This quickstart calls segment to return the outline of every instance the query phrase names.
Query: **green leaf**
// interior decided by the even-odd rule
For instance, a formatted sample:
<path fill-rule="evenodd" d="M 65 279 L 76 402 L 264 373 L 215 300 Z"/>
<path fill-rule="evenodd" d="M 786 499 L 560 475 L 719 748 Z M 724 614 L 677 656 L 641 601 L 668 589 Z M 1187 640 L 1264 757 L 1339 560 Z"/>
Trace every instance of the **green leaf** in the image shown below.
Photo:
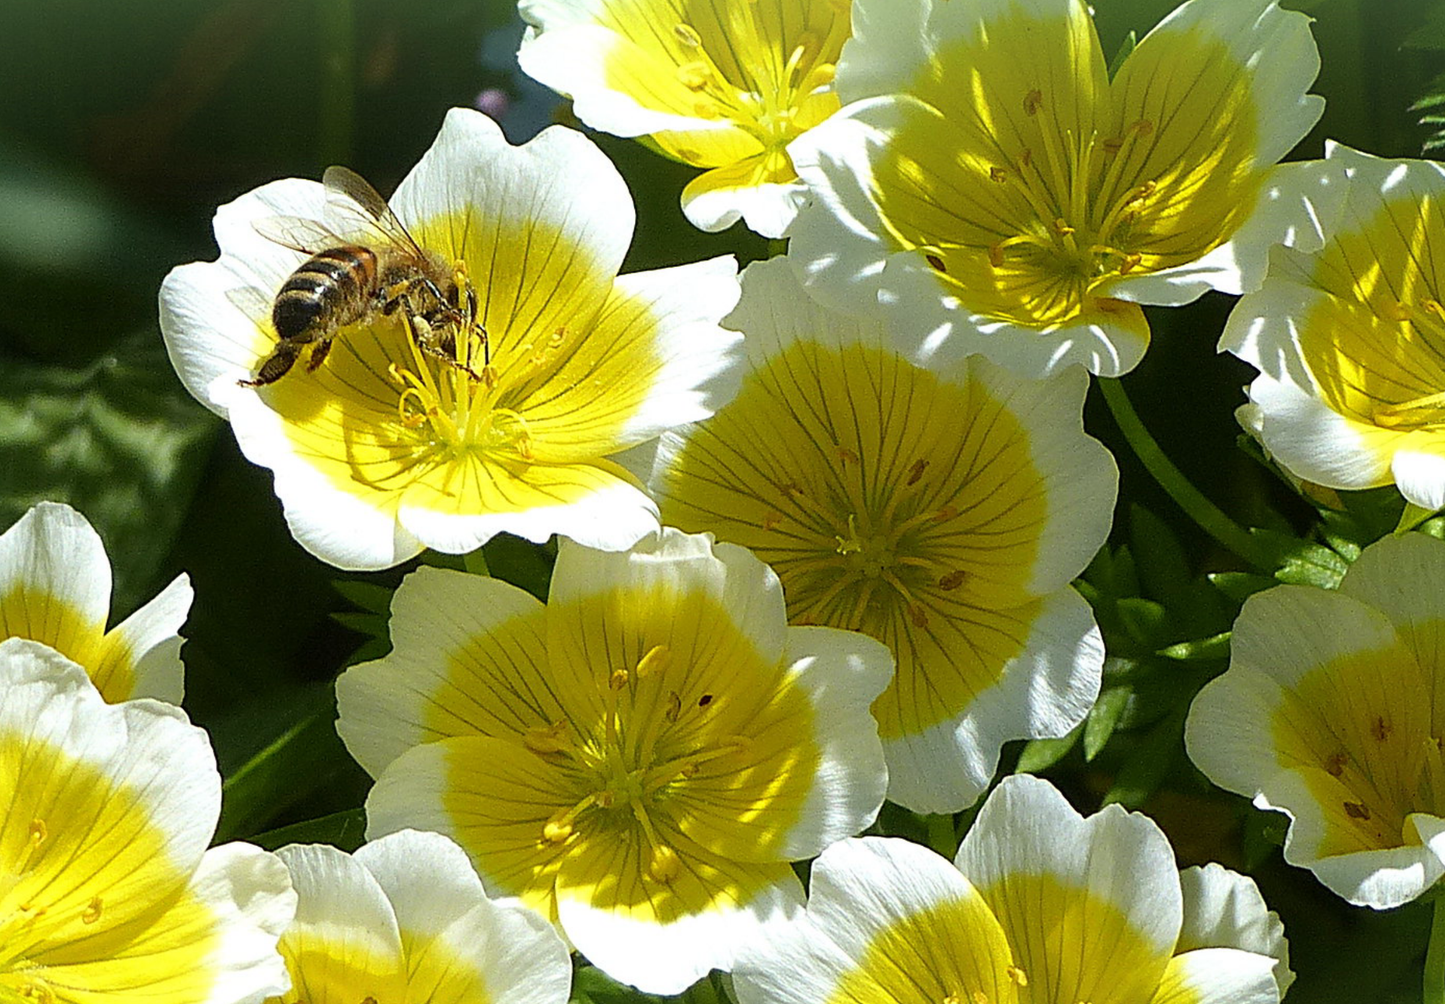
<path fill-rule="evenodd" d="M 341 811 L 314 819 L 273 829 L 250 838 L 252 842 L 267 850 L 273 850 L 291 843 L 323 843 L 332 845 L 349 852 L 358 849 L 364 841 L 366 820 L 364 808 L 356 808 Z"/>
<path fill-rule="evenodd" d="M 1168 775 L 1182 746 L 1182 729 L 1185 709 L 1181 709 L 1158 723 L 1133 752 L 1102 800 L 1102 804 L 1120 804 L 1131 810 L 1140 809 Z"/>
<path fill-rule="evenodd" d="M 1272 552 L 1279 565 L 1274 576 L 1283 583 L 1301 584 L 1333 589 L 1338 585 L 1349 564 L 1340 554 L 1324 546 L 1295 538 L 1285 534 L 1254 528 L 1250 532 Z"/>
<path fill-rule="evenodd" d="M 1225 596 L 1236 603 L 1242 603 L 1253 594 L 1275 586 L 1278 581 L 1273 578 L 1245 572 L 1220 572 L 1207 574 L 1208 581 Z"/>
<path fill-rule="evenodd" d="M 1137 597 L 1126 597 L 1118 601 L 1117 607 L 1127 633 L 1138 644 L 1151 651 L 1163 644 L 1169 633 L 1170 617 L 1164 606 L 1154 601 Z"/>
<path fill-rule="evenodd" d="M 1036 739 L 1028 741 L 1022 749 L 1016 767 L 1016 772 L 1021 773 L 1036 774 L 1048 769 L 1063 759 L 1077 744 L 1083 732 L 1084 725 L 1081 723 L 1063 737 Z"/>
<path fill-rule="evenodd" d="M 663 1004 L 668 998 L 642 992 L 613 980 L 601 971 L 589 965 L 581 965 L 573 971 L 572 1000 L 584 1004 Z"/>
<path fill-rule="evenodd" d="M 1139 504 L 1130 504 L 1130 539 L 1138 565 L 1138 572 L 1145 595 L 1161 602 L 1167 607 L 1187 608 L 1192 575 L 1185 553 L 1173 531 L 1151 511 Z"/>
<path fill-rule="evenodd" d="M 494 537 L 482 548 L 486 564 L 494 577 L 518 586 L 545 601 L 547 597 L 555 552 L 546 545 L 535 545 L 515 536 L 503 533 Z"/>
<path fill-rule="evenodd" d="M 1110 62 L 1108 69 L 1108 75 L 1111 80 L 1115 77 L 1126 60 L 1138 45 L 1137 31 L 1131 29 L 1126 36 Z"/>
<path fill-rule="evenodd" d="M 1398 523 L 1393 532 L 1397 535 L 1408 532 L 1420 526 L 1435 515 L 1435 511 L 1418 506 L 1412 503 L 1407 503 L 1400 515 Z"/>
<path fill-rule="evenodd" d="M 114 619 L 126 615 L 165 584 L 156 580 L 180 530 L 220 422 L 191 399 L 174 377 L 158 333 L 148 329 L 122 341 L 115 350 L 76 370 L 0 355 L 0 527 L 8 527 L 37 502 L 45 500 L 68 502 L 89 520 L 101 536 L 114 569 Z"/>
<path fill-rule="evenodd" d="M 1083 735 L 1083 754 L 1086 762 L 1092 761 L 1107 743 L 1129 704 L 1132 688 L 1125 686 L 1107 688 L 1102 692 L 1085 720 Z"/>
<path fill-rule="evenodd" d="M 339 594 L 355 606 L 367 611 L 389 617 L 391 600 L 394 594 L 393 589 L 368 581 L 345 579 L 332 580 L 332 585 Z"/>
<path fill-rule="evenodd" d="M 251 737 L 254 752 L 231 770 L 222 765 L 224 778 L 222 810 L 215 838 L 217 843 L 250 834 L 291 806 L 306 800 L 310 794 L 327 785 L 349 761 L 334 730 L 335 711 L 332 687 L 328 683 L 284 695 L 273 693 L 265 697 L 265 705 L 238 708 L 233 723 L 261 733 Z"/>
<path fill-rule="evenodd" d="M 1166 658 L 1182 661 L 1198 661 L 1228 658 L 1230 651 L 1230 640 L 1233 632 L 1226 631 L 1208 638 L 1178 643 L 1159 650 L 1158 654 Z"/>
<path fill-rule="evenodd" d="M 358 633 L 378 638 L 389 637 L 389 619 L 378 614 L 359 612 L 334 612 L 329 615 L 332 620 Z"/>

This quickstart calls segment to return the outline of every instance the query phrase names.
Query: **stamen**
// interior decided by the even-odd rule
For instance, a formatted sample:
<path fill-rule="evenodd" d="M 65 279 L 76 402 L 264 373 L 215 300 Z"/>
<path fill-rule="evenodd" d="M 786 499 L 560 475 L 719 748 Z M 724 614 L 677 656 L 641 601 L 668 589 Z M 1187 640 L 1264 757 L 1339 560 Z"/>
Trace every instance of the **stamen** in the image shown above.
<path fill-rule="evenodd" d="M 1023 969 L 1017 966 L 1009 966 L 1007 970 L 1008 977 L 1019 987 L 1027 987 L 1029 982 L 1027 975 Z"/>
<path fill-rule="evenodd" d="M 99 921 L 102 913 L 103 902 L 100 896 L 94 896 L 89 902 L 86 908 L 82 911 L 81 918 L 83 924 L 87 925 L 91 925 Z"/>
<path fill-rule="evenodd" d="M 1023 108 L 1026 114 L 1032 117 L 1038 113 L 1042 105 L 1042 92 L 1036 88 L 1030 90 L 1025 96 L 1023 100 Z"/>
<path fill-rule="evenodd" d="M 534 726 L 522 734 L 523 745 L 533 752 L 542 754 L 559 753 L 571 747 L 567 737 L 567 721 L 560 719 L 548 726 Z"/>
<path fill-rule="evenodd" d="M 639 662 L 636 668 L 636 679 L 641 680 L 657 673 L 665 673 L 672 663 L 672 656 L 669 647 L 661 644 L 652 646 Z"/>
<path fill-rule="evenodd" d="M 677 23 L 673 29 L 676 39 L 682 44 L 691 48 L 699 48 L 702 44 L 702 39 L 696 30 L 686 23 Z"/>

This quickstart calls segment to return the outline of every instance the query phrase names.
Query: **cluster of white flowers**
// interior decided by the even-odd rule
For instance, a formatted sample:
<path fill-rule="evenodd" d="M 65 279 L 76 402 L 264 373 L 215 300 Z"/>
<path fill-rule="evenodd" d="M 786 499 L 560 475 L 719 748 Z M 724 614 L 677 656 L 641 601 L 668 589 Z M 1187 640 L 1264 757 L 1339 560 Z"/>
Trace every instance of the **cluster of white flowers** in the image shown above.
<path fill-rule="evenodd" d="M 731 257 L 619 275 L 635 221 L 627 186 L 582 134 L 556 126 L 517 148 L 481 113 L 458 109 L 388 203 L 344 169 L 266 184 L 216 211 L 219 260 L 176 268 L 161 288 L 161 322 L 174 367 L 195 398 L 229 421 L 246 457 L 267 468 L 298 543 L 343 570 L 389 569 L 425 550 L 468 554 L 501 532 L 560 544 L 547 602 L 488 576 L 421 567 L 394 593 L 389 656 L 350 668 L 337 682 L 340 737 L 373 779 L 364 848 L 207 846 L 219 812 L 220 782 L 206 736 L 183 717 L 179 629 L 192 601 L 186 577 L 107 633 L 110 571 L 97 534 L 68 506 L 40 504 L 0 540 L 0 999 L 564 1003 L 573 947 L 608 975 L 652 993 L 677 994 L 714 970 L 732 971 L 740 1002 L 1278 1001 L 1291 980 L 1282 928 L 1249 879 L 1216 865 L 1179 872 L 1160 828 L 1115 806 L 1083 819 L 1047 781 L 1005 777 L 981 806 L 952 863 L 904 839 L 864 837 L 886 798 L 918 813 L 955 814 L 990 791 L 1004 742 L 1068 735 L 1096 702 L 1106 652 L 1093 612 L 1071 585 L 1109 535 L 1118 483 L 1113 458 L 1082 426 L 1088 380 L 1130 371 L 1150 341 L 1142 304 L 1182 305 L 1213 289 L 1242 296 L 1221 345 L 1257 366 L 1250 418 L 1271 455 L 1302 478 L 1340 489 L 1392 483 L 1421 509 L 1445 508 L 1445 274 L 1439 166 L 1380 160 L 1334 145 L 1320 161 L 1279 164 L 1321 116 L 1309 19 L 1266 0 L 1188 0 L 1137 44 L 1112 74 L 1081 0 L 753 0 L 522 0 L 524 69 L 570 98 L 583 121 L 705 170 L 681 194 L 692 223 L 788 238 L 787 253 L 739 271 Z M 1286 854 L 1351 902 L 1383 908 L 1414 899 L 1445 874 L 1445 741 L 1435 696 L 1445 664 L 1445 544 L 1416 534 L 1368 548 L 1337 591 L 1282 586 L 1244 605 L 1229 671 L 1202 691 L 1187 724 L 1189 754 L 1213 780 L 1293 819 Z M 816 857 L 807 891 L 794 866 Z"/>

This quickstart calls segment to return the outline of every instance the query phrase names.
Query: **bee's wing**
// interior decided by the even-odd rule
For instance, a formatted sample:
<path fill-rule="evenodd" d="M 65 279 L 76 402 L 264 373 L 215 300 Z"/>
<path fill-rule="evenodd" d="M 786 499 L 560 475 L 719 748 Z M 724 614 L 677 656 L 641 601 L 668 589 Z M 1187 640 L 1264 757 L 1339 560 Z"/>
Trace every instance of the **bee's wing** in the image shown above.
<path fill-rule="evenodd" d="M 273 304 L 271 299 L 254 287 L 247 286 L 229 289 L 224 292 L 227 300 L 251 319 L 257 321 L 269 319 L 271 315 Z"/>
<path fill-rule="evenodd" d="M 253 221 L 253 228 L 262 236 L 275 243 L 306 254 L 314 254 L 327 249 L 351 243 L 322 221 L 290 216 L 277 215 Z"/>
<path fill-rule="evenodd" d="M 415 256 L 425 257 L 423 251 L 380 194 L 358 174 L 343 166 L 330 166 L 323 173 L 323 181 L 326 191 L 325 220 L 335 233 L 348 235 L 349 240 L 368 245 L 384 244 Z"/>

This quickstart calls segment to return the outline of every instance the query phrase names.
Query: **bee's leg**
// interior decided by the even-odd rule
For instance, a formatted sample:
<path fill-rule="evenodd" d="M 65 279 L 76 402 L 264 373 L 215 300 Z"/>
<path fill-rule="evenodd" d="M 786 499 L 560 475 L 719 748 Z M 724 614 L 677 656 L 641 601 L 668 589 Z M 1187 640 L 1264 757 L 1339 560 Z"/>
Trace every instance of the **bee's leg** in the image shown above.
<path fill-rule="evenodd" d="M 316 371 L 322 364 L 329 353 L 333 341 L 332 337 L 325 337 L 316 341 L 306 367 L 308 373 Z"/>
<path fill-rule="evenodd" d="M 271 354 L 262 362 L 254 379 L 243 379 L 237 381 L 240 386 L 259 387 L 273 383 L 289 372 L 296 360 L 304 343 L 291 340 L 284 340 L 277 343 Z"/>
<path fill-rule="evenodd" d="M 449 308 L 427 313 L 415 310 L 408 293 L 401 293 L 396 300 L 403 307 L 402 316 L 409 336 L 417 347 L 425 353 L 441 360 L 453 367 L 461 369 L 474 379 L 482 379 L 471 367 L 459 361 L 456 356 L 455 334 L 451 329 L 452 319 Z M 430 318 L 438 313 L 442 313 L 440 329 Z"/>

